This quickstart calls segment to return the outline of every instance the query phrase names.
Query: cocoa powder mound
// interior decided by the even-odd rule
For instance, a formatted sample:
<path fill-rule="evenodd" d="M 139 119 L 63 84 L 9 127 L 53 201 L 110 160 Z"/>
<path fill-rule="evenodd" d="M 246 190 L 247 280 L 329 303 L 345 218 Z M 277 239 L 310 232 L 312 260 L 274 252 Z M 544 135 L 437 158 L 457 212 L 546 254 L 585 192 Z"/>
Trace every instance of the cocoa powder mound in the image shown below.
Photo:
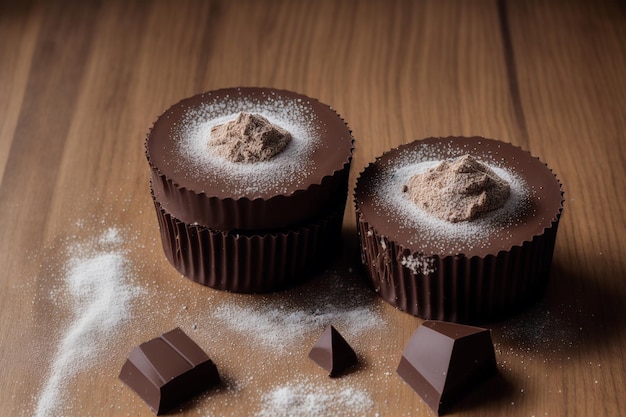
<path fill-rule="evenodd" d="M 261 115 L 241 112 L 236 119 L 220 125 L 214 126 L 211 130 L 211 136 L 207 146 L 213 147 L 216 154 L 233 162 L 251 163 L 269 160 L 279 153 L 283 151 L 291 140 L 291 134 L 284 129 L 271 123 Z"/>
<path fill-rule="evenodd" d="M 510 187 L 508 183 L 496 174 L 493 170 L 470 155 L 465 155 L 455 159 L 442 161 L 440 164 L 421 173 L 413 175 L 403 187 L 403 192 L 407 192 L 410 198 L 417 206 L 438 218 L 454 223 L 464 221 L 472 221 L 485 213 L 502 207 L 510 196 Z"/>

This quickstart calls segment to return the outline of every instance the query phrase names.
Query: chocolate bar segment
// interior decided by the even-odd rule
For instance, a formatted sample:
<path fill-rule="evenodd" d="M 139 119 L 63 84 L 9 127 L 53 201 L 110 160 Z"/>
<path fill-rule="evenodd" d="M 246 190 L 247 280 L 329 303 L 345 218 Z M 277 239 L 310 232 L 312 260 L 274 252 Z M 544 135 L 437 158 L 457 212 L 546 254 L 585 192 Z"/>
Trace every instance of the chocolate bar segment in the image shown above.
<path fill-rule="evenodd" d="M 334 377 L 340 374 L 357 363 L 357 358 L 356 354 L 352 348 L 337 330 L 331 324 L 325 330 L 312 349 L 309 354 L 310 358 L 321 367 L 329 372 L 329 376 Z"/>
<path fill-rule="evenodd" d="M 122 368 L 119 378 L 138 394 L 152 410 L 157 415 L 167 411 L 192 396 L 220 382 L 216 366 L 201 348 L 179 328 L 177 328 L 156 338 L 144 343 L 132 350 Z"/>
<path fill-rule="evenodd" d="M 473 388 L 493 375 L 497 372 L 495 356 L 490 330 L 481 328 L 440 321 L 425 321 L 415 332 L 408 343 L 398 367 L 397 372 L 436 414 L 441 414 Z"/>

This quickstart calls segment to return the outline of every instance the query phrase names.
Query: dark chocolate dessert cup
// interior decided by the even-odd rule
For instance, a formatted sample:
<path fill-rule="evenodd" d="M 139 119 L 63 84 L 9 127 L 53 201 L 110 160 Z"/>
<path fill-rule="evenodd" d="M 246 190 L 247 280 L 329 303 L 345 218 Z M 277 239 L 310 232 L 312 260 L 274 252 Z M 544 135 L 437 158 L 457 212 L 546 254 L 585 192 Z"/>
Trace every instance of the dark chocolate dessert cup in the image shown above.
<path fill-rule="evenodd" d="M 192 224 L 198 223 L 215 230 L 228 231 L 269 231 L 316 220 L 322 214 L 328 214 L 338 201 L 345 199 L 354 140 L 344 120 L 329 106 L 309 97 L 289 91 L 267 88 L 243 87 L 217 90 L 204 93 L 183 100 L 171 107 L 156 120 L 146 140 L 146 154 L 149 164 L 154 195 L 164 209 L 185 223 Z M 189 163 L 177 148 L 181 135 L 181 126 L 188 122 L 190 112 L 200 112 L 206 119 L 224 117 L 237 108 L 251 112 L 260 111 L 276 103 L 295 107 L 302 115 L 304 125 L 316 137 L 316 143 L 306 157 L 313 163 L 305 169 L 306 175 L 302 181 L 288 184 L 277 190 L 233 193 L 233 184 L 210 171 L 206 172 L 188 167 Z M 221 108 L 220 103 L 231 103 L 225 110 Z M 297 116 L 289 116 L 296 121 Z"/>
<path fill-rule="evenodd" d="M 559 222 L 564 202 L 561 184 L 549 168 L 527 152 L 510 144 L 480 137 L 452 137 L 448 138 L 429 138 L 403 145 L 387 152 L 368 165 L 358 178 L 355 193 L 355 206 L 362 261 L 371 285 L 382 298 L 407 313 L 427 319 L 472 323 L 491 321 L 505 317 L 531 304 L 541 296 L 548 280 Z M 427 237 L 422 229 L 413 230 L 395 219 L 387 208 L 376 207 L 375 188 L 384 176 L 396 171 L 403 160 L 422 161 L 457 157 L 467 153 L 509 169 L 526 182 L 527 200 L 505 227 L 472 246 L 448 247 Z"/>
<path fill-rule="evenodd" d="M 171 107 L 156 120 L 146 140 L 146 155 L 150 168 L 152 192 L 165 254 L 172 265 L 187 278 L 214 289 L 246 293 L 270 292 L 293 286 L 329 263 L 337 252 L 348 189 L 348 178 L 354 144 L 351 132 L 342 118 L 330 107 L 314 99 L 293 92 L 268 88 L 241 87 L 212 91 L 185 99 Z M 284 150 L 270 160 L 252 163 L 232 162 L 219 155 L 209 144 L 213 128 L 234 119 L 241 112 L 258 114 L 290 133 L 291 140 Z"/>

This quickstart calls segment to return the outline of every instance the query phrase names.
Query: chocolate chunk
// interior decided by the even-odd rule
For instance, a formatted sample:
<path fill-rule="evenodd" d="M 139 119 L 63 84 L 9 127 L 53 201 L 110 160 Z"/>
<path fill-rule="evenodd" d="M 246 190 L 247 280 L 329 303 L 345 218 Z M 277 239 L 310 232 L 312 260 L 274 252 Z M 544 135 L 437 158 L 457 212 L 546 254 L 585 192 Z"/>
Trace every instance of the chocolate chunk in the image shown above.
<path fill-rule="evenodd" d="M 186 399 L 210 387 L 219 383 L 220 379 L 215 365 L 201 348 L 180 329 L 177 328 L 156 338 L 144 343 L 132 350 L 122 368 L 119 378 L 137 393 L 157 415 L 170 409 Z"/>
<path fill-rule="evenodd" d="M 447 408 L 473 388 L 493 375 L 497 372 L 495 356 L 490 330 L 481 328 L 440 321 L 425 321 L 413 334 L 402 356 L 397 372 L 422 398 L 430 408 L 438 414 L 445 412 Z"/>
<path fill-rule="evenodd" d="M 330 325 L 325 330 L 312 349 L 309 354 L 309 358 L 316 362 L 319 366 L 328 371 L 330 376 L 333 377 L 338 375 L 357 363 L 357 358 L 356 354 L 352 348 L 334 327 Z"/>

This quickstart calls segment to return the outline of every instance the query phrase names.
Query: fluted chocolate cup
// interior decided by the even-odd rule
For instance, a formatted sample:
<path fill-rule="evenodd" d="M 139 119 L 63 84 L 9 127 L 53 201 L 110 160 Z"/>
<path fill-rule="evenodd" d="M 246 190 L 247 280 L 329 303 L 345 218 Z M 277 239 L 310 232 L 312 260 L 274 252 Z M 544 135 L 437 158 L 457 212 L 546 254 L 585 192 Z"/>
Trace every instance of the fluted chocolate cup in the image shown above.
<path fill-rule="evenodd" d="M 540 297 L 548 281 L 559 222 L 564 203 L 562 186 L 551 170 L 539 159 L 511 144 L 480 137 L 448 137 L 419 140 L 390 150 L 368 165 L 358 178 L 354 197 L 362 261 L 371 285 L 382 298 L 403 311 L 422 318 L 471 323 L 500 319 L 524 308 Z M 486 164 L 511 181 L 511 195 L 504 207 L 479 217 L 474 223 L 460 222 L 454 224 L 434 218 L 412 203 L 403 191 L 404 182 L 413 174 L 433 166 L 441 160 L 456 158 L 468 154 Z"/>
<path fill-rule="evenodd" d="M 146 155 L 150 169 L 152 190 L 165 254 L 174 267 L 191 280 L 213 288 L 236 292 L 268 292 L 295 285 L 312 271 L 328 264 L 339 242 L 348 186 L 348 179 L 354 140 L 344 120 L 330 107 L 312 98 L 293 92 L 268 88 L 243 87 L 211 91 L 185 99 L 172 106 L 156 120 L 146 139 Z M 210 145 L 214 128 L 237 119 L 240 113 L 257 114 L 288 134 L 290 139 L 284 149 L 268 160 L 249 162 L 232 162 Z"/>
<path fill-rule="evenodd" d="M 185 223 L 198 224 L 220 231 L 269 231 L 314 221 L 321 215 L 329 214 L 339 202 L 346 199 L 349 172 L 353 149 L 353 138 L 344 120 L 329 106 L 309 97 L 293 92 L 268 88 L 241 87 L 211 91 L 185 99 L 172 106 L 156 120 L 146 139 L 146 156 L 150 165 L 151 182 L 156 199 L 166 211 Z M 208 145 L 212 127 L 234 119 L 240 111 L 259 114 L 289 132 L 292 138 L 285 150 L 269 161 L 251 164 L 227 162 L 213 154 Z"/>
<path fill-rule="evenodd" d="M 164 253 L 171 264 L 182 274 L 189 279 L 200 284 L 220 290 L 242 293 L 265 293 L 293 287 L 328 265 L 335 259 L 339 247 L 344 208 L 343 204 L 337 205 L 333 211 L 312 222 L 286 229 L 265 233 L 224 232 L 210 229 L 197 224 L 191 225 L 177 219 L 162 208 L 158 201 L 154 200 Z"/>

